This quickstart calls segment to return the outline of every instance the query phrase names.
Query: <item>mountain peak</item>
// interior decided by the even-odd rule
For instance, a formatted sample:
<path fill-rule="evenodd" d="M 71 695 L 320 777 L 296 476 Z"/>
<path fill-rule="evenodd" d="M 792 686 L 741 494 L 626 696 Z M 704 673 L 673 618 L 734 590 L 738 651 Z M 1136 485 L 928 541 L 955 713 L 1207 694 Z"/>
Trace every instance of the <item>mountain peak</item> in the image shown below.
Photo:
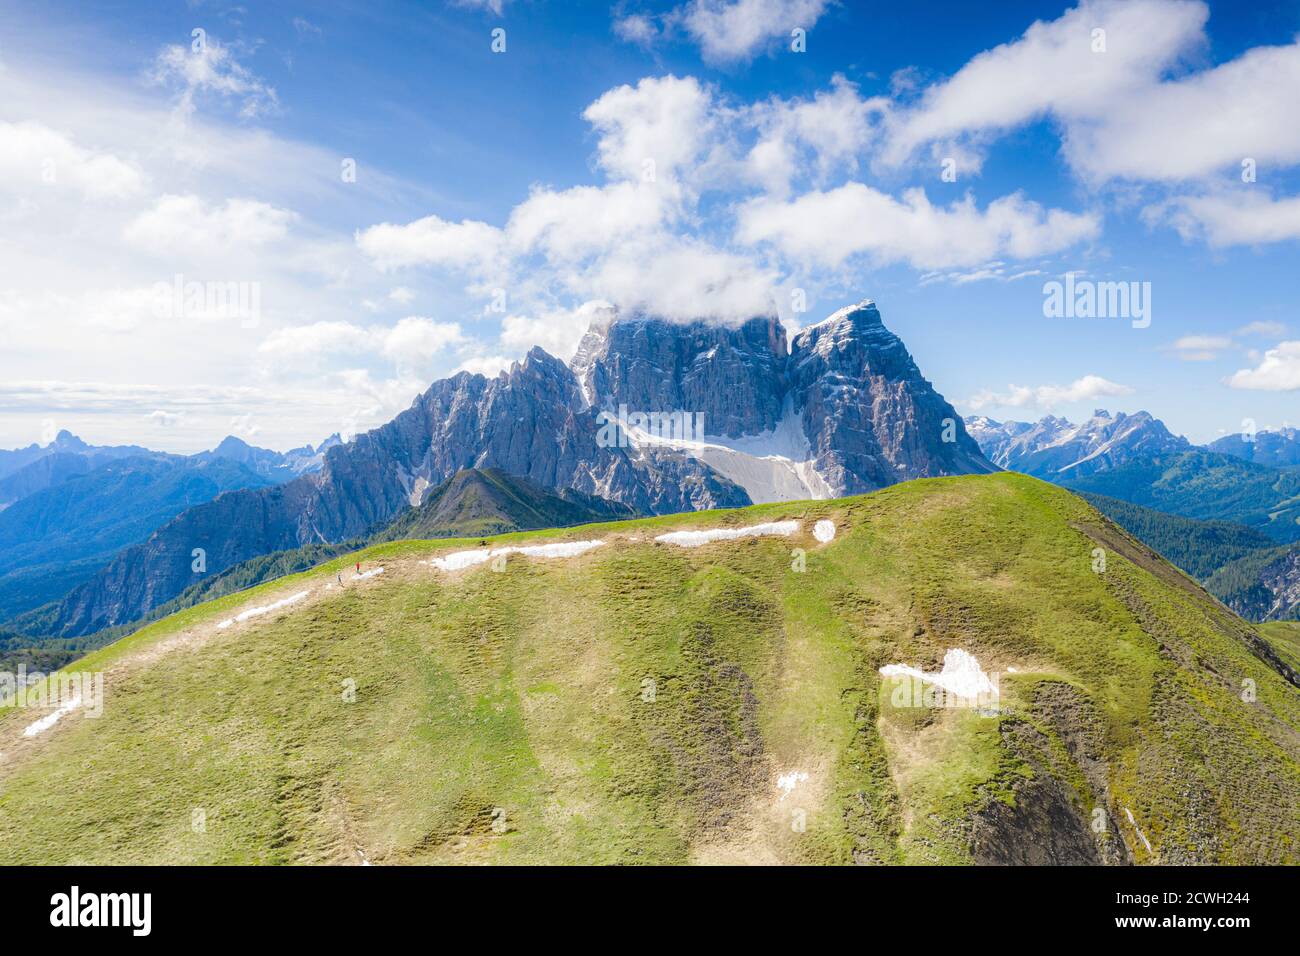
<path fill-rule="evenodd" d="M 236 436 L 232 435 L 227 435 L 214 449 L 214 453 L 225 454 L 251 449 L 252 446 Z"/>
<path fill-rule="evenodd" d="M 816 330 L 820 334 L 828 330 L 843 327 L 851 327 L 883 325 L 880 314 L 873 299 L 865 298 L 856 303 L 842 308 L 822 320 L 799 330 L 795 337 L 800 340 Z"/>
<path fill-rule="evenodd" d="M 62 429 L 57 434 L 48 447 L 55 448 L 62 451 L 73 450 L 86 450 L 90 448 L 83 440 L 66 429 Z"/>

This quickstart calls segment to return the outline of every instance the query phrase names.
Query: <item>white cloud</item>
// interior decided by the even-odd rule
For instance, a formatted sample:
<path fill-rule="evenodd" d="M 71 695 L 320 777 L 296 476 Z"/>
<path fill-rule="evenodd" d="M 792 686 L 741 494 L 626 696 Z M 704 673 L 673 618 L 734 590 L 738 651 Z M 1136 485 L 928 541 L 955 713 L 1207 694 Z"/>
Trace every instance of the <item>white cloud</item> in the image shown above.
<path fill-rule="evenodd" d="M 1024 258 L 1055 252 L 1099 235 L 1100 221 L 1094 214 L 1077 214 L 1043 207 L 1016 194 L 995 200 L 980 212 L 970 195 L 945 207 L 932 205 L 921 188 L 904 191 L 902 201 L 857 182 L 851 182 L 831 191 L 811 191 L 788 203 L 764 199 L 752 200 L 740 210 L 737 238 L 747 244 L 772 243 L 796 260 L 838 268 L 851 255 L 867 253 L 880 263 L 905 262 L 924 270 L 976 265 L 1001 255 Z"/>
<path fill-rule="evenodd" d="M 833 77 L 830 90 L 816 92 L 811 99 L 783 99 L 775 97 L 752 108 L 750 120 L 761 132 L 745 161 L 751 177 L 771 194 L 784 194 L 793 180 L 811 171 L 820 181 L 838 166 L 857 171 L 859 156 L 864 154 L 877 135 L 878 121 L 888 108 L 888 102 L 884 97 L 862 98 L 854 84 L 838 73 Z"/>
<path fill-rule="evenodd" d="M 693 77 L 666 76 L 661 78 L 644 78 L 636 86 L 622 85 L 604 93 L 584 111 L 583 116 L 599 134 L 598 157 L 600 165 L 611 178 L 642 181 L 651 168 L 657 182 L 671 181 L 683 167 L 693 164 L 717 129 L 711 94 Z"/>
<path fill-rule="evenodd" d="M 1234 191 L 1183 197 L 1147 207 L 1142 214 L 1150 225 L 1168 221 L 1185 240 L 1202 239 L 1214 247 L 1261 244 L 1300 238 L 1300 196 L 1276 200 L 1255 188 L 1242 188 Z"/>
<path fill-rule="evenodd" d="M 828 0 L 692 0 L 669 15 L 670 19 L 680 24 L 688 35 L 698 44 L 705 61 L 723 63 L 749 59 L 779 38 L 788 43 L 795 28 L 810 30 L 828 7 Z"/>
<path fill-rule="evenodd" d="M 435 265 L 479 273 L 493 269 L 501 254 L 503 238 L 501 230 L 480 221 L 467 220 L 457 223 L 444 220 L 434 214 L 405 224 L 382 223 L 360 231 L 355 235 L 358 246 L 382 271 L 417 265 Z"/>
<path fill-rule="evenodd" d="M 171 428 L 181 423 L 185 417 L 184 413 L 176 413 L 159 409 L 151 412 L 146 417 L 153 425 L 163 428 Z"/>
<path fill-rule="evenodd" d="M 1272 391 L 1291 391 L 1300 389 L 1300 340 L 1291 340 L 1282 342 L 1265 352 L 1263 358 L 1255 368 L 1238 370 L 1225 381 L 1230 387 L 1238 389 Z"/>
<path fill-rule="evenodd" d="M 1201 335 L 1189 335 L 1178 338 L 1172 345 L 1171 349 L 1176 352 L 1178 357 L 1184 361 L 1208 361 L 1216 359 L 1221 352 L 1234 346 L 1234 340 L 1229 336 Z"/>
<path fill-rule="evenodd" d="M 944 282 L 959 286 L 975 282 L 986 281 L 1008 282 L 1043 275 L 1043 270 L 1034 268 L 1029 269 L 1011 268 L 1004 262 L 994 260 L 967 271 L 953 271 L 949 272 L 935 271 L 924 274 L 919 278 L 920 285 L 928 285 L 938 282 Z"/>
<path fill-rule="evenodd" d="M 1067 385 L 1055 385 L 1025 386 L 1009 385 L 1006 392 L 982 391 L 964 403 L 974 411 L 992 407 L 1032 408 L 1046 410 L 1074 402 L 1110 396 L 1121 396 L 1131 394 L 1134 389 L 1091 374 L 1082 377 Z"/>
<path fill-rule="evenodd" d="M 152 82 L 176 91 L 178 112 L 183 115 L 193 114 L 200 95 L 211 95 L 224 101 L 236 101 L 240 116 L 249 119 L 278 111 L 278 99 L 276 91 L 235 59 L 230 49 L 211 36 L 205 36 L 200 45 L 198 37 L 190 46 L 166 45 L 157 55 L 147 76 Z"/>
<path fill-rule="evenodd" d="M 1255 321 L 1237 329 L 1235 334 L 1243 336 L 1255 336 L 1277 338 L 1285 334 L 1288 326 L 1280 322 L 1270 321 Z"/>
<path fill-rule="evenodd" d="M 452 322 L 439 322 L 421 316 L 410 316 L 400 320 L 392 329 L 382 332 L 380 354 L 400 365 L 422 365 L 449 348 L 464 342 L 465 337 L 459 324 Z"/>
<path fill-rule="evenodd" d="M 1210 10 L 1204 3 L 1178 0 L 1101 0 L 1081 3 L 1054 21 L 1033 23 L 1020 38 L 976 55 L 949 79 L 926 88 L 914 105 L 898 107 L 888 114 L 883 164 L 898 167 L 929 142 L 938 156 L 965 149 L 969 165 L 991 138 L 1030 122 L 1049 117 L 1061 125 L 1063 156 L 1089 182 L 1123 179 L 1141 182 L 1191 181 L 1240 167 L 1241 163 L 1293 165 L 1300 161 L 1300 125 L 1293 122 L 1294 92 L 1300 85 L 1300 40 L 1287 46 L 1253 48 L 1230 62 L 1168 79 L 1169 73 L 1209 45 L 1205 30 Z M 1295 233 L 1295 209 L 1251 210 L 1254 221 L 1239 226 L 1226 217 L 1222 199 L 1189 199 L 1188 221 L 1210 219 L 1210 241 L 1227 244 L 1291 238 Z M 1104 31 L 1104 51 L 1096 49 L 1096 30 Z"/>
<path fill-rule="evenodd" d="M 541 251 L 554 261 L 572 261 L 607 252 L 617 243 L 631 236 L 655 230 L 672 215 L 669 203 L 657 183 L 618 182 L 604 187 L 576 187 L 560 192 L 537 190 L 513 210 L 507 225 L 508 242 L 514 250 L 521 252 Z"/>
<path fill-rule="evenodd" d="M 296 217 L 294 213 L 259 201 L 243 199 L 229 199 L 219 204 L 211 204 L 196 195 L 168 195 L 161 197 L 126 225 L 122 236 L 129 242 L 159 251 L 174 252 L 179 248 L 202 249 L 213 247 L 256 246 L 284 238 L 290 224 Z"/>
<path fill-rule="evenodd" d="M 592 300 L 584 303 L 576 309 L 558 309 L 545 312 L 534 318 L 518 315 L 507 316 L 503 321 L 501 337 L 502 344 L 522 354 L 534 346 L 539 346 L 551 354 L 566 361 L 572 357 L 582 336 L 594 322 L 613 317 L 615 309 L 608 301 Z"/>
<path fill-rule="evenodd" d="M 502 15 L 507 0 L 451 0 L 455 6 L 482 9 L 488 11 L 498 16 Z"/>
<path fill-rule="evenodd" d="M 501 372 L 509 369 L 514 360 L 504 356 L 480 356 L 470 358 L 466 360 L 453 370 L 452 375 L 463 371 L 473 374 L 480 374 L 492 379 Z"/>
<path fill-rule="evenodd" d="M 17 187 L 25 192 L 43 187 L 52 191 L 67 184 L 89 200 L 118 200 L 136 195 L 144 189 L 146 177 L 135 164 L 110 153 L 84 148 L 67 136 L 38 122 L 27 121 L 15 123 L 0 122 L 0 188 Z"/>
<path fill-rule="evenodd" d="M 278 329 L 269 334 L 258 346 L 258 352 L 278 360 L 299 360 L 331 355 L 356 356 L 369 353 L 382 356 L 402 366 L 420 366 L 449 348 L 466 341 L 459 323 L 438 322 L 421 316 L 408 316 L 391 327 L 382 326 L 366 328 L 346 321 L 327 321 Z"/>
<path fill-rule="evenodd" d="M 616 36 L 625 41 L 645 46 L 650 44 L 661 36 L 661 32 L 653 17 L 643 14 L 631 14 L 615 18 L 613 25 L 613 30 Z"/>
<path fill-rule="evenodd" d="M 901 164 L 923 144 L 969 134 L 989 134 L 1007 130 L 1049 114 L 1072 120 L 1102 116 L 1116 108 L 1119 96 L 1150 86 L 1177 57 L 1200 42 L 1208 11 L 1203 4 L 1161 0 L 1105 0 L 1081 5 L 1052 22 L 1034 22 L 1019 39 L 978 54 L 949 79 L 927 88 L 914 107 L 902 110 L 892 120 L 886 162 Z M 1093 29 L 1105 29 L 1106 52 L 1094 52 Z"/>

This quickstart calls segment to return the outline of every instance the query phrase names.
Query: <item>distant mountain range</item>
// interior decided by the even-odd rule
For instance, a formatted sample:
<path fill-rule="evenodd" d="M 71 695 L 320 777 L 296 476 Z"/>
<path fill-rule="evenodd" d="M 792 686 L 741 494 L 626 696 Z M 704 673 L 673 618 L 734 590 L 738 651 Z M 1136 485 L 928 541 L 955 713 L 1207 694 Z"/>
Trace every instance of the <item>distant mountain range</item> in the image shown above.
<path fill-rule="evenodd" d="M 1252 434 L 1236 434 L 1223 437 L 1205 446 L 1211 451 L 1226 454 L 1259 464 L 1280 468 L 1300 467 L 1300 430 L 1288 427 L 1272 431 L 1262 431 Z"/>
<path fill-rule="evenodd" d="M 390 423 L 326 451 L 320 470 L 272 487 L 231 491 L 177 516 L 141 543 L 128 548 L 39 619 L 40 634 L 78 635 L 136 620 L 195 584 L 191 553 L 202 548 L 210 575 L 262 554 L 366 537 L 424 501 L 425 494 L 464 468 L 497 469 L 547 488 L 606 500 L 636 512 L 655 514 L 780 500 L 833 497 L 868 491 L 911 478 L 995 471 L 950 404 L 925 380 L 900 340 L 884 326 L 874 303 L 865 300 L 799 332 L 790 345 L 777 318 L 756 318 L 733 328 L 707 322 L 675 323 L 642 315 L 593 325 L 568 365 L 538 348 L 494 378 L 464 373 L 436 382 Z"/>
<path fill-rule="evenodd" d="M 60 598 L 90 577 L 120 550 L 146 539 L 152 532 L 182 512 L 230 490 L 265 487 L 319 469 L 326 449 L 341 442 L 336 434 L 315 450 L 309 446 L 282 453 L 254 447 L 231 435 L 212 450 L 189 456 L 155 451 L 139 446 L 93 446 L 65 430 L 47 444 L 0 452 L 0 602 L 0 621 Z"/>
<path fill-rule="evenodd" d="M 1281 620 L 1300 616 L 1300 499 L 1300 437 L 1294 428 L 1227 436 L 1204 447 L 1196 447 L 1145 411 L 1128 415 L 1100 410 L 1080 425 L 1050 415 L 1035 423 L 968 418 L 965 424 L 990 459 L 1000 466 L 1055 482 L 1080 493 L 1124 528 L 1196 577 L 1237 612 L 1252 620 Z"/>

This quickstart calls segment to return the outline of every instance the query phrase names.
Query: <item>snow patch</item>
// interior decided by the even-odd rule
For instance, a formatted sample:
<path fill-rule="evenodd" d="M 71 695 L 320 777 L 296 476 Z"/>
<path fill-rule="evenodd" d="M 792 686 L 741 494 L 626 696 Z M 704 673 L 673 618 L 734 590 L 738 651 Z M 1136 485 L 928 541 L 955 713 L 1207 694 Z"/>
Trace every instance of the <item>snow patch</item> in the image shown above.
<path fill-rule="evenodd" d="M 655 537 L 655 541 L 689 548 L 696 547 L 718 540 L 731 540 L 749 537 L 764 536 L 788 536 L 798 531 L 799 523 L 793 520 L 764 523 L 742 528 L 726 528 L 697 531 L 681 531 L 668 533 Z"/>
<path fill-rule="evenodd" d="M 359 580 L 370 578 L 384 573 L 384 567 L 379 567 L 368 571 L 356 574 L 353 579 Z"/>
<path fill-rule="evenodd" d="M 53 712 L 31 724 L 23 730 L 23 737 L 33 737 L 49 729 L 65 716 L 71 713 L 83 704 L 81 694 L 77 694 L 61 705 Z"/>
<path fill-rule="evenodd" d="M 559 558 L 578 556 L 603 544 L 602 539 L 529 546 L 512 546 L 496 549 L 478 549 L 453 553 L 430 560 L 429 564 L 444 571 L 456 571 L 487 562 L 499 556 L 518 554 L 528 557 Z"/>
<path fill-rule="evenodd" d="M 910 666 L 893 664 L 880 668 L 879 673 L 885 677 L 902 676 L 911 676 L 936 685 L 960 697 L 973 698 L 996 693 L 997 689 L 982 669 L 974 655 L 960 649 L 949 649 L 945 655 L 942 670 L 936 673 L 926 673 Z"/>
<path fill-rule="evenodd" d="M 800 771 L 793 771 L 778 776 L 777 782 L 777 786 L 781 793 L 781 800 L 790 795 L 799 784 L 805 782 L 809 779 L 809 773 Z"/>
<path fill-rule="evenodd" d="M 813 535 L 816 540 L 822 543 L 827 543 L 834 539 L 836 532 L 836 528 L 833 522 L 829 520 L 819 520 L 815 525 L 813 531 Z"/>
<path fill-rule="evenodd" d="M 216 626 L 220 629 L 226 629 L 238 622 L 242 622 L 251 618 L 263 615 L 298 602 L 310 595 L 310 590 L 305 590 L 269 605 L 251 608 L 239 614 L 233 618 L 224 620 Z"/>
<path fill-rule="evenodd" d="M 667 447 L 687 453 L 743 488 L 755 504 L 794 500 L 825 499 L 834 497 L 829 485 L 816 470 L 811 449 L 804 433 L 801 416 L 788 404 L 782 418 L 771 431 L 734 438 L 706 435 L 701 442 L 655 435 L 643 429 L 628 427 L 626 432 L 630 442 L 637 449 L 654 446 Z"/>

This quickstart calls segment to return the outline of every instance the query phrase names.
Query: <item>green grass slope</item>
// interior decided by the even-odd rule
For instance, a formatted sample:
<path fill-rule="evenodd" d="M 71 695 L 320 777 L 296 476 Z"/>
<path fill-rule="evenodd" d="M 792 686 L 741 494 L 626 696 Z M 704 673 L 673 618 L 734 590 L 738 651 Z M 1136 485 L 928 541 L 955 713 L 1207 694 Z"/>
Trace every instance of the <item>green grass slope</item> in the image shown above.
<path fill-rule="evenodd" d="M 328 588 L 350 557 L 173 615 L 77 662 L 75 669 L 104 673 L 108 696 L 101 718 L 74 713 L 34 738 L 21 732 L 45 710 L 0 709 L 0 863 L 1150 863 L 1295 863 L 1300 856 L 1300 697 L 1285 664 L 1257 632 L 1069 492 L 1018 474 L 915 481 L 854 499 L 769 505 L 504 536 L 501 543 L 602 539 L 606 544 L 574 559 L 511 557 L 499 571 L 487 564 L 448 574 L 426 561 L 478 541 L 398 542 L 372 547 L 358 557 L 385 574 Z M 1000 684 L 1000 702 L 980 710 L 908 700 L 879 667 L 897 662 L 936 671 L 949 648 L 968 650 Z M 689 550 L 653 541 L 664 530 L 746 525 L 789 517 L 802 523 L 797 535 L 724 541 Z M 218 621 L 310 588 L 304 601 L 223 629 Z M 825 545 L 810 534 L 815 519 L 833 520 L 839 533 Z"/>

